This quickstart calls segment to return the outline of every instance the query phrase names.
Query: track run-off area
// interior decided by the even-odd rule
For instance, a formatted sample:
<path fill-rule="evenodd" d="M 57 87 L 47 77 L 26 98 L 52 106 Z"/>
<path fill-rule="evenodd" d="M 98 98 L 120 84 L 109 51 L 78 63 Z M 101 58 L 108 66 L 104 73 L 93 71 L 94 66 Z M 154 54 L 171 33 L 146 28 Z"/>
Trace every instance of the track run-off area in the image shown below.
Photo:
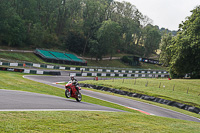
<path fill-rule="evenodd" d="M 15 93 L 16 97 L 19 97 L 19 103 L 18 102 L 20 108 L 16 108 L 16 106 L 12 107 L 7 107 L 7 111 L 8 110 L 13 110 L 14 112 L 14 109 L 19 110 L 57 110 L 78 110 L 99 111 L 121 111 L 119 110 L 110 108 L 93 104 L 82 102 L 77 102 L 73 99 L 62 98 L 54 96 L 50 96 L 39 94 L 23 92 L 19 92 L 17 93 L 14 91 L 13 93 Z M 125 107 L 131 109 L 139 111 L 148 115 L 152 115 L 164 117 L 173 118 L 191 121 L 200 122 L 200 119 L 187 115 L 174 111 L 153 105 L 146 103 L 126 98 L 114 96 L 114 95 L 103 94 L 103 93 L 93 91 L 84 89 L 82 89 L 81 92 L 84 99 L 84 95 L 88 96 L 102 100 L 120 105 Z M 70 77 L 68 76 L 47 76 L 29 75 L 25 75 L 24 78 L 42 83 L 50 85 L 56 87 L 60 88 L 65 89 L 64 86 L 54 83 L 69 81 Z M 91 77 L 76 77 L 77 81 L 92 80 L 94 79 Z M 15 105 L 16 104 L 12 104 L 12 101 L 16 100 L 12 95 L 12 99 L 10 101 L 11 105 Z M 6 108 L 0 107 L 0 111 L 6 110 Z M 6 91 L 5 93 L 11 93 L 13 92 L 11 91 Z M 22 95 L 26 96 L 22 98 Z M 26 100 L 26 98 L 28 99 L 30 100 Z M 9 99 L 6 100 L 9 101 Z M 24 106 L 26 107 L 21 107 Z"/>

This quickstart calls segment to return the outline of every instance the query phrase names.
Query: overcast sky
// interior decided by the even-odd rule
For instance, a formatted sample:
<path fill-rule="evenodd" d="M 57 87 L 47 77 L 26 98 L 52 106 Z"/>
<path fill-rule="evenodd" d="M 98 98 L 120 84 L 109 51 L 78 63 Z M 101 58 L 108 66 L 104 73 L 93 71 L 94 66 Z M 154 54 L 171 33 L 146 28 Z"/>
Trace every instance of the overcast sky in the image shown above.
<path fill-rule="evenodd" d="M 191 13 L 190 11 L 196 7 L 198 5 L 200 5 L 200 0 L 116 0 L 121 2 L 124 1 L 129 2 L 136 6 L 137 9 L 144 15 L 146 15 L 153 20 L 153 24 L 156 25 L 158 25 L 161 29 L 162 27 L 167 28 L 170 30 L 178 30 L 178 26 L 183 20 L 184 22 L 186 17 L 191 15 Z"/>

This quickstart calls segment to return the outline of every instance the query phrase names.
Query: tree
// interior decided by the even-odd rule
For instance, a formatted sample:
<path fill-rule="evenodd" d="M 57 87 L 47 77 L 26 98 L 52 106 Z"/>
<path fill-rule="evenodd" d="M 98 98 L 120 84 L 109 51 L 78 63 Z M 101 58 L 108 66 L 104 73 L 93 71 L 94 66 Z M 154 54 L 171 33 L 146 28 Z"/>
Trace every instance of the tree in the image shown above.
<path fill-rule="evenodd" d="M 186 21 L 181 24 L 180 25 L 178 34 L 174 37 L 173 37 L 171 41 L 171 45 L 165 48 L 164 51 L 167 57 L 170 57 L 168 61 L 166 61 L 169 65 L 170 72 L 172 77 L 176 75 L 179 76 L 183 76 L 186 74 L 191 74 L 192 78 L 195 78 L 200 77 L 200 35 L 199 37 L 200 31 L 200 6 L 199 6 L 192 10 L 192 16 L 188 17 Z"/>
<path fill-rule="evenodd" d="M 85 44 L 85 36 L 81 33 L 74 31 L 69 31 L 69 32 L 66 37 L 65 43 L 65 47 L 69 50 L 75 53 L 76 53 L 80 54 L 83 50 L 83 44 Z"/>
<path fill-rule="evenodd" d="M 84 25 L 83 23 L 84 30 L 83 30 L 86 37 L 86 41 L 84 45 L 83 54 L 84 56 L 85 54 L 85 53 L 89 40 L 94 38 L 95 36 L 95 34 L 99 28 L 103 20 L 102 18 L 105 18 L 105 11 L 106 7 L 105 6 L 101 0 L 85 0 L 85 2 L 83 8 L 83 15 Z"/>
<path fill-rule="evenodd" d="M 120 38 L 121 28 L 118 23 L 114 22 L 110 20 L 108 20 L 103 22 L 101 27 L 99 29 L 97 33 L 97 37 L 101 46 L 102 46 L 101 50 L 103 50 L 102 55 L 109 54 L 110 54 L 110 60 L 112 60 L 112 56 L 115 52 L 118 45 L 119 43 L 120 45 Z"/>
<path fill-rule="evenodd" d="M 94 57 L 96 58 L 96 61 L 101 58 L 102 53 L 103 54 L 101 49 L 102 49 L 101 45 L 99 44 L 97 40 L 94 40 L 90 39 L 89 42 L 90 51 L 89 51 L 91 58 Z"/>
<path fill-rule="evenodd" d="M 8 1 L 3 0 L 2 2 L 1 0 L 0 9 L 0 42 L 2 41 L 3 42 L 9 46 L 15 46 L 13 47 L 19 46 L 23 46 L 23 43 L 26 38 L 26 30 L 24 26 L 25 23 L 23 19 L 21 19 L 19 15 L 14 12 L 13 8 L 11 8 L 11 3 Z"/>
<path fill-rule="evenodd" d="M 162 66 L 167 66 L 165 67 L 169 66 L 169 62 L 171 61 L 171 54 L 172 56 L 171 51 L 171 47 L 173 44 L 172 38 L 172 34 L 170 33 L 168 34 L 164 34 L 162 37 L 160 45 L 160 51 L 161 49 L 160 57 L 159 61 L 164 65 Z"/>
<path fill-rule="evenodd" d="M 94 57 L 100 58 L 104 55 L 109 53 L 111 58 L 111 59 L 117 48 L 126 53 L 143 55 L 143 50 L 145 45 L 143 45 L 144 39 L 149 38 L 151 32 L 143 34 L 144 27 L 151 22 L 147 16 L 143 16 L 142 14 L 135 6 L 128 2 L 120 2 L 113 0 L 0 0 L 0 45 L 23 47 L 29 47 L 33 48 L 37 47 L 48 48 L 59 48 L 57 49 L 67 48 L 75 53 L 85 55 L 85 53 L 89 54 L 93 56 L 96 52 L 94 49 L 102 50 Z M 107 39 L 108 34 L 112 40 Z M 107 40 L 102 40 L 106 38 Z"/>
<path fill-rule="evenodd" d="M 160 30 L 155 27 L 151 25 L 147 25 L 144 29 L 144 45 L 145 49 L 144 56 L 147 57 L 152 53 L 159 48 L 160 40 L 161 40 L 161 36 L 159 31 Z"/>

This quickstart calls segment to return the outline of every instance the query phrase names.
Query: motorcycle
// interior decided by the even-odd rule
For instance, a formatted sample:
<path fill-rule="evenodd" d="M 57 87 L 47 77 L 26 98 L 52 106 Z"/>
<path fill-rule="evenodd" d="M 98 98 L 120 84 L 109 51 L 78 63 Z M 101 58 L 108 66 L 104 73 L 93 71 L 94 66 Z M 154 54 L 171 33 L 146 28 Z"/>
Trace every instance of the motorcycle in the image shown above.
<path fill-rule="evenodd" d="M 77 102 L 80 102 L 82 100 L 82 96 L 80 92 L 81 88 L 82 87 L 78 87 L 79 91 L 79 93 L 76 89 L 74 84 L 73 86 L 73 84 L 70 80 L 65 86 L 65 90 L 66 88 L 65 92 L 65 96 L 68 98 L 72 97 L 76 99 Z"/>

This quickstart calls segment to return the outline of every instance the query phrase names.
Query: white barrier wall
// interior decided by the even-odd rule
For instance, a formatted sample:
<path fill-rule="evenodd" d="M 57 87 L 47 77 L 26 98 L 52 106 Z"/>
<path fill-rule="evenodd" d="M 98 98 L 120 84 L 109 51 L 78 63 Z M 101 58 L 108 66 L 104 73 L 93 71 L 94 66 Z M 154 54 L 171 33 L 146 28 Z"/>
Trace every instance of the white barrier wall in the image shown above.
<path fill-rule="evenodd" d="M 116 75 L 112 73 L 110 76 L 113 77 Z"/>
<path fill-rule="evenodd" d="M 24 69 L 24 73 L 30 73 L 30 70 Z"/>
<path fill-rule="evenodd" d="M 91 73 L 93 74 L 91 75 L 96 77 L 97 75 L 97 73 Z"/>
<path fill-rule="evenodd" d="M 65 67 L 61 67 L 58 69 L 65 70 Z"/>
<path fill-rule="evenodd" d="M 111 70 L 106 70 L 106 72 L 111 72 Z"/>
<path fill-rule="evenodd" d="M 102 69 L 98 69 L 98 72 L 102 72 L 103 70 Z"/>
<path fill-rule="evenodd" d="M 10 63 L 10 66 L 18 66 L 18 63 Z"/>
<path fill-rule="evenodd" d="M 48 65 L 47 64 L 47 68 L 52 69 L 54 69 L 54 66 Z"/>
<path fill-rule="evenodd" d="M 70 70 L 76 70 L 76 68 L 71 67 Z"/>
<path fill-rule="evenodd" d="M 40 64 L 33 64 L 33 67 L 40 67 Z"/>
<path fill-rule="evenodd" d="M 43 71 L 37 70 L 36 74 L 43 74 Z"/>

